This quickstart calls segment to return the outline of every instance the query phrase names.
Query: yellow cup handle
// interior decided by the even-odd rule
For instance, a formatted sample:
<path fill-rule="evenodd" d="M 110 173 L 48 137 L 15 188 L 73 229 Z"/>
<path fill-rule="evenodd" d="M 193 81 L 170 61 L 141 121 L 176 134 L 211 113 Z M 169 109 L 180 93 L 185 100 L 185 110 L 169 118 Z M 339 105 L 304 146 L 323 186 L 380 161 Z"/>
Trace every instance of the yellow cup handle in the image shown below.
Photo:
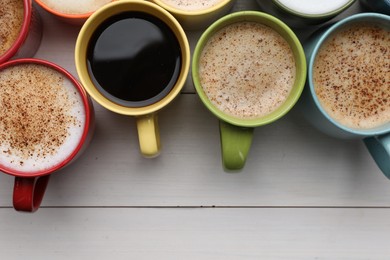
<path fill-rule="evenodd" d="M 151 113 L 153 114 L 142 115 L 144 116 L 138 116 L 136 119 L 138 133 L 140 149 L 141 152 L 144 157 L 151 158 L 158 156 L 160 153 L 160 140 L 158 124 L 157 119 L 157 114 Z"/>

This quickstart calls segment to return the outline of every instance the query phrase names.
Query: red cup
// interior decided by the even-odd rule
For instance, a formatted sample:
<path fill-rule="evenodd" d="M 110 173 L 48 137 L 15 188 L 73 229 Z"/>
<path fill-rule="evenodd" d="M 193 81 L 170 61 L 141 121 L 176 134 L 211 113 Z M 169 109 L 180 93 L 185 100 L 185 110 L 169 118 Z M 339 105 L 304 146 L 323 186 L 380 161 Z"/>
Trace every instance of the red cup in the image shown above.
<path fill-rule="evenodd" d="M 36 59 L 16 59 L 0 65 L 0 73 L 5 69 L 14 66 L 25 64 L 34 64 L 46 66 L 59 72 L 67 78 L 73 85 L 78 92 L 81 98 L 85 112 L 85 123 L 82 135 L 76 146 L 68 153 L 66 158 L 49 168 L 42 170 L 23 171 L 5 166 L 0 163 L 0 171 L 15 177 L 13 196 L 13 204 L 15 209 L 19 211 L 34 212 L 39 208 L 47 186 L 51 174 L 60 170 L 74 161 L 85 149 L 91 141 L 94 129 L 94 110 L 91 100 L 81 85 L 69 72 L 57 65 L 47 61 Z M 0 129 L 0 135 L 3 130 Z"/>
<path fill-rule="evenodd" d="M 1 64 L 12 58 L 12 59 L 29 57 L 33 57 L 38 49 L 40 45 L 42 37 L 42 24 L 41 19 L 38 12 L 34 7 L 31 0 L 19 0 L 23 2 L 24 10 L 23 19 L 23 23 L 19 34 L 17 38 L 11 47 L 4 53 L 0 55 L 0 64 Z"/>

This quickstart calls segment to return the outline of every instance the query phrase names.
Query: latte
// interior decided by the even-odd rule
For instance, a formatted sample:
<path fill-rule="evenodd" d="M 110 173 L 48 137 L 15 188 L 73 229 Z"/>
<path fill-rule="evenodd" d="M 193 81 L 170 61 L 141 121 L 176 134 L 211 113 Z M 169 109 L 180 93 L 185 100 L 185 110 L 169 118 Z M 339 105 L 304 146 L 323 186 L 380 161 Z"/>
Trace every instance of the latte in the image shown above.
<path fill-rule="evenodd" d="M 316 94 L 324 110 L 334 119 L 341 124 L 351 128 L 362 129 L 368 129 L 377 127 L 390 122 L 390 31 L 380 26 L 368 23 L 361 23 L 353 25 L 349 25 L 332 34 L 324 43 L 320 48 L 316 56 L 313 69 L 313 81 Z"/>
<path fill-rule="evenodd" d="M 210 38 L 204 48 L 199 61 L 199 76 L 202 87 L 209 100 L 221 111 L 234 117 L 245 119 L 263 117 L 278 109 L 286 100 L 294 85 L 296 74 L 296 69 L 294 55 L 288 43 L 279 33 L 267 26 L 253 22 L 240 22 L 226 26 Z"/>
<path fill-rule="evenodd" d="M 0 71 L 0 164 L 8 168 L 24 172 L 40 171 L 54 167 L 68 158 L 76 149 L 84 133 L 86 113 L 81 95 L 70 80 L 59 72 L 43 65 L 33 64 L 24 64 L 9 67 Z"/>
<path fill-rule="evenodd" d="M 13 45 L 17 39 L 20 33 L 24 19 L 24 4 L 22 0 L 0 0 L 0 7 L 1 5 L 0 14 L 0 56 L 4 55 Z"/>
<path fill-rule="evenodd" d="M 326 14 L 327 13 L 332 12 L 346 5 L 351 0 L 325 0 L 327 1 L 321 0 L 276 0 L 280 3 L 286 7 L 297 12 L 310 15 Z"/>
<path fill-rule="evenodd" d="M 180 10 L 189 11 L 198 11 L 207 9 L 212 7 L 224 1 L 225 0 L 162 0 L 160 1 L 172 7 Z"/>
<path fill-rule="evenodd" d="M 110 2 L 112 2 L 112 0 L 81 0 L 83 1 L 77 0 L 41 0 L 41 2 L 51 9 L 64 14 L 83 14 L 90 13 L 95 11 L 99 8 Z"/>

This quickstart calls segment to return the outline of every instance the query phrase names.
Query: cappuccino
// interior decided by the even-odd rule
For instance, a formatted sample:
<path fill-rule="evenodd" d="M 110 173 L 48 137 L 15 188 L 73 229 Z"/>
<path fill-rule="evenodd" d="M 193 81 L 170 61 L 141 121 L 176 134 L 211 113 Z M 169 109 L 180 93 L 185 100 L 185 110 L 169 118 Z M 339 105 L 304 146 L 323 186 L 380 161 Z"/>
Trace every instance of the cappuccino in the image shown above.
<path fill-rule="evenodd" d="M 317 54 L 313 67 L 313 82 L 315 91 L 321 105 L 328 115 L 341 124 L 351 128 L 360 129 L 368 129 L 378 127 L 390 121 L 390 30 L 373 23 L 358 23 L 353 25 L 348 25 L 330 35 L 320 48 Z"/>
<path fill-rule="evenodd" d="M 224 1 L 225 0 L 162 0 L 160 1 L 176 9 L 187 11 L 199 11 L 207 9 L 212 7 Z"/>
<path fill-rule="evenodd" d="M 280 3 L 286 7 L 297 12 L 310 15 L 317 15 L 332 12 L 346 5 L 351 0 L 325 0 L 327 1 L 321 0 L 278 0 L 276 1 Z"/>
<path fill-rule="evenodd" d="M 6 68 L 0 71 L 0 164 L 7 168 L 23 172 L 32 172 L 44 170 L 54 167 L 68 158 L 78 146 L 84 132 L 86 112 L 81 95 L 71 81 L 61 73 L 51 68 L 37 64 L 23 64 Z"/>
<path fill-rule="evenodd" d="M 4 55 L 11 47 L 17 39 L 20 33 L 24 19 L 24 5 L 23 0 L 0 0 L 0 56 Z"/>
<path fill-rule="evenodd" d="M 77 0 L 41 0 L 41 2 L 51 9 L 64 14 L 75 14 L 73 15 L 79 14 L 83 14 L 90 13 L 95 11 L 99 8 L 110 2 L 112 2 L 112 0 L 81 0 L 83 1 Z"/>
<path fill-rule="evenodd" d="M 205 93 L 214 106 L 223 112 L 237 118 L 248 119 L 263 117 L 278 109 L 286 100 L 292 90 L 296 76 L 296 69 L 294 55 L 288 43 L 279 33 L 267 26 L 253 22 L 239 22 L 227 26 L 214 34 L 205 45 L 199 60 L 199 79 Z"/>

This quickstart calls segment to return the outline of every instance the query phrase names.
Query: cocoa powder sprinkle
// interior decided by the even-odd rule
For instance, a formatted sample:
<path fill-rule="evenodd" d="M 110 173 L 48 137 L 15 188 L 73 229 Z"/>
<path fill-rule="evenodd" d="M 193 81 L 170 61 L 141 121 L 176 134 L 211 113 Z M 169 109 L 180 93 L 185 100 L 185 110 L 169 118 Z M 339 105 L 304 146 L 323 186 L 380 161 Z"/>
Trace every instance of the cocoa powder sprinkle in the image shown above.
<path fill-rule="evenodd" d="M 64 76 L 58 72 L 54 70 L 41 65 L 20 65 L 8 68 L 0 72 L 0 147 L 10 147 L 2 153 L 14 154 L 23 159 L 29 158 L 34 154 L 39 158 L 43 158 L 56 152 L 68 136 L 68 129 L 69 125 L 79 125 L 80 123 L 75 117 L 70 114 L 69 110 L 72 105 L 68 95 L 63 86 Z M 23 161 L 18 162 L 22 165 Z"/>
<path fill-rule="evenodd" d="M 331 36 L 323 45 L 318 53 L 315 63 L 313 73 L 313 77 L 316 93 L 324 109 L 328 112 L 330 116 L 346 126 L 356 128 L 371 128 L 379 126 L 390 121 L 390 107 L 388 101 L 390 98 L 390 31 L 382 27 L 372 24 L 360 23 L 358 24 L 349 26 Z"/>
<path fill-rule="evenodd" d="M 296 68 L 294 55 L 287 41 L 278 33 L 270 27 L 254 22 L 238 22 L 227 26 L 218 31 L 209 39 L 202 52 L 199 62 L 199 78 L 203 89 L 208 98 L 217 108 L 225 113 L 238 118 L 259 118 L 269 114 L 276 110 L 287 100 L 296 79 Z"/>
<path fill-rule="evenodd" d="M 20 32 L 22 26 L 23 20 L 23 11 L 24 13 L 23 1 L 19 0 L 0 0 L 0 56 L 4 54 L 13 45 L 17 38 Z"/>

